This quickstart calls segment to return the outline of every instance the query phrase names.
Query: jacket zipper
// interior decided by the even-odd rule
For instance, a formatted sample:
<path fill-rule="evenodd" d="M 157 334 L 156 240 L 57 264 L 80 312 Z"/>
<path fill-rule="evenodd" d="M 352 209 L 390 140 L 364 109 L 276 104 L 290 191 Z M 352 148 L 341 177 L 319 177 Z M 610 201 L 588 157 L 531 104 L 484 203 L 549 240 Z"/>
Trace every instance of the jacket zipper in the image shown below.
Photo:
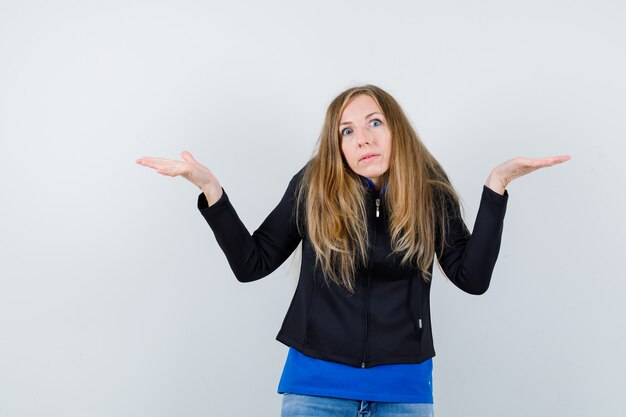
<path fill-rule="evenodd" d="M 414 323 L 416 327 L 416 330 L 418 341 L 421 347 L 421 337 L 423 329 L 422 312 L 422 290 L 423 282 L 418 280 L 416 299 L 414 300 L 411 299 L 411 302 L 415 302 L 417 305 L 417 321 Z M 413 279 L 421 280 L 422 278 L 420 273 L 416 278 L 414 273 L 412 280 Z"/>
<path fill-rule="evenodd" d="M 377 221 L 375 221 L 374 226 L 373 243 L 370 252 L 368 261 L 369 265 L 368 269 L 369 269 L 367 281 L 366 296 L 364 302 L 364 336 L 362 352 L 361 368 L 366 368 L 365 359 L 367 347 L 367 342 L 369 335 L 368 327 L 369 311 L 369 299 L 372 263 L 373 248 L 376 242 L 376 237 Z M 380 214 L 380 198 L 376 198 L 375 202 L 376 210 L 376 218 L 379 218 Z"/>
<path fill-rule="evenodd" d="M 369 300 L 370 284 L 371 272 L 371 268 L 368 274 L 366 296 L 364 302 L 364 337 L 363 342 L 362 355 L 361 368 L 365 368 L 365 359 L 367 344 L 367 340 L 369 335 L 368 328 L 369 309 L 368 308 Z"/>

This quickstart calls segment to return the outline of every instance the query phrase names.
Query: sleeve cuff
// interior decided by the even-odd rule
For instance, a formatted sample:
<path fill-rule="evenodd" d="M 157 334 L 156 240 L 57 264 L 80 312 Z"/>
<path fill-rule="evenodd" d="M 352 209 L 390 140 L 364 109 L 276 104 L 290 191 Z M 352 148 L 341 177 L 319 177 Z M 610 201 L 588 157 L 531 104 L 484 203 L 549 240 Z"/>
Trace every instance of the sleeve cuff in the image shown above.
<path fill-rule="evenodd" d="M 509 194 L 507 190 L 504 190 L 504 194 L 500 195 L 500 194 L 494 191 L 485 185 L 483 185 L 483 198 L 485 198 L 494 204 L 505 205 L 507 204 Z"/>
<path fill-rule="evenodd" d="M 219 209 L 225 207 L 229 199 L 224 189 L 222 187 L 222 194 L 219 200 L 209 207 L 208 202 L 204 193 L 200 193 L 197 200 L 197 208 L 202 212 L 207 214 L 214 211 L 219 211 Z"/>

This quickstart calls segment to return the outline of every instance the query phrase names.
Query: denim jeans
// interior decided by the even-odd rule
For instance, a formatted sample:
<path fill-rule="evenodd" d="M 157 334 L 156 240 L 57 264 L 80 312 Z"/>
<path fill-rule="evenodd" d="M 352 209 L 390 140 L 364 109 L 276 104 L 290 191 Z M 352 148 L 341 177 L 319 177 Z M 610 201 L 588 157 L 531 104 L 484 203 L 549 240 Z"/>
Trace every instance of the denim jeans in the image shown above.
<path fill-rule="evenodd" d="M 376 402 L 361 400 L 354 400 L 326 397 L 285 393 L 282 399 L 282 408 L 281 417 L 433 417 L 433 404 Z"/>

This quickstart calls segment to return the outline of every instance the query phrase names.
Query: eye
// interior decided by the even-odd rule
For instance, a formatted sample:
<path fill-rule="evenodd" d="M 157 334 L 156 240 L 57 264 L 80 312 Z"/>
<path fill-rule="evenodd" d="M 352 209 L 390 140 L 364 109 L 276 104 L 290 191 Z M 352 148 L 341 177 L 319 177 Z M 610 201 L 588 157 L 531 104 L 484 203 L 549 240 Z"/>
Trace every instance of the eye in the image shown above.
<path fill-rule="evenodd" d="M 381 126 L 383 122 L 378 119 L 374 119 L 373 121 L 372 119 L 371 125 L 377 127 L 377 126 Z"/>
<path fill-rule="evenodd" d="M 348 128 L 346 128 L 341 131 L 341 135 L 344 136 L 348 135 L 352 133 L 352 129 Z"/>

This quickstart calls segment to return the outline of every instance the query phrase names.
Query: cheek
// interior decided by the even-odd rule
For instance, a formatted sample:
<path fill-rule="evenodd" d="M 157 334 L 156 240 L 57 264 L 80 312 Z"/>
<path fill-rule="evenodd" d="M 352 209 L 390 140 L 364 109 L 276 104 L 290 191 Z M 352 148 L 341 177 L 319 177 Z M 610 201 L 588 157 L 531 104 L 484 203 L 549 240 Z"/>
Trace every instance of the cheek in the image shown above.
<path fill-rule="evenodd" d="M 392 142 L 391 135 L 389 132 L 389 137 L 386 144 L 386 160 L 388 163 L 391 157 L 392 149 Z"/>
<path fill-rule="evenodd" d="M 350 151 L 348 146 L 344 143 L 346 142 L 342 142 L 341 147 L 341 151 L 344 158 L 350 165 L 352 162 L 350 155 Z"/>

